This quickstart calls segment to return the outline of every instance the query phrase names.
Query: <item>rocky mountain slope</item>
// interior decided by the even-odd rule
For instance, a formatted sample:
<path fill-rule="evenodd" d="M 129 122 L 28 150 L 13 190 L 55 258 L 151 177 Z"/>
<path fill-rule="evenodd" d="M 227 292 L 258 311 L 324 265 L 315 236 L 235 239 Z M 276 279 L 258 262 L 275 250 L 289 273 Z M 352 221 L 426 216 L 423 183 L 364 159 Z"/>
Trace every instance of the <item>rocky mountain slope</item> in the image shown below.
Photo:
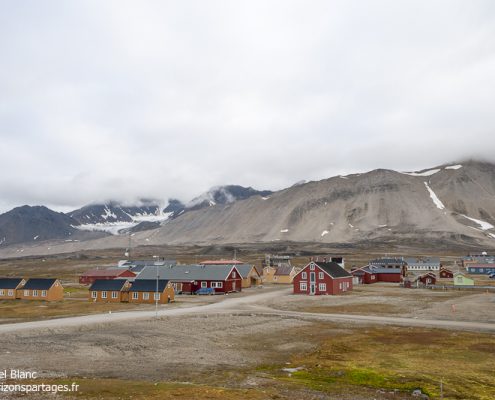
<path fill-rule="evenodd" d="M 78 240 L 85 238 L 101 237 L 101 235 L 96 235 L 84 234 L 74 227 L 78 222 L 74 219 L 64 214 L 53 211 L 43 206 L 22 206 L 13 209 L 6 213 L 0 215 L 0 245 L 5 246 L 20 243 L 34 243 L 54 239 L 61 239 L 69 241 Z"/>
<path fill-rule="evenodd" d="M 486 240 L 495 242 L 495 165 L 472 161 L 461 164 L 443 166 L 413 173 L 407 173 L 381 169 L 362 174 L 335 177 L 325 180 L 297 185 L 275 193 L 268 197 L 256 196 L 231 204 L 214 206 L 182 215 L 159 228 L 153 235 L 153 243 L 220 242 L 247 242 L 289 240 L 294 241 L 311 241 L 333 243 L 344 243 L 363 241 L 432 238 L 442 240 Z"/>
<path fill-rule="evenodd" d="M 231 201 L 232 197 L 221 191 L 198 197 L 181 210 L 179 202 L 175 203 L 174 217 L 156 224 L 147 224 L 128 231 L 132 232 L 134 245 L 238 243 L 275 243 L 279 241 L 312 242 L 351 245 L 362 243 L 369 244 L 419 243 L 440 244 L 452 247 L 462 244 L 495 248 L 495 165 L 484 162 L 468 161 L 415 172 L 402 172 L 380 169 L 361 174 L 335 177 L 315 182 L 302 183 L 277 192 L 256 194 L 240 200 Z M 101 239 L 69 245 L 63 243 L 56 249 L 60 252 L 97 248 L 119 247 L 125 242 L 124 237 L 112 236 Z M 37 235 L 32 230 L 26 237 Z M 193 207 L 203 203 L 197 210 Z"/>
<path fill-rule="evenodd" d="M 154 216 L 160 213 L 160 206 L 157 202 L 149 200 L 141 200 L 140 205 L 134 206 L 126 206 L 114 201 L 103 204 L 91 204 L 68 213 L 67 215 L 76 220 L 80 224 L 97 224 L 121 222 L 132 222 L 140 217 Z"/>
<path fill-rule="evenodd" d="M 253 196 L 269 196 L 274 192 L 267 190 L 260 191 L 252 188 L 253 187 L 245 187 L 237 185 L 227 185 L 225 186 L 219 186 L 211 188 L 210 190 L 198 196 L 182 207 L 178 207 L 178 203 L 174 204 L 176 208 L 170 219 L 176 218 L 186 212 L 212 207 L 218 205 L 224 205 L 233 203 L 237 201 L 246 199 Z"/>

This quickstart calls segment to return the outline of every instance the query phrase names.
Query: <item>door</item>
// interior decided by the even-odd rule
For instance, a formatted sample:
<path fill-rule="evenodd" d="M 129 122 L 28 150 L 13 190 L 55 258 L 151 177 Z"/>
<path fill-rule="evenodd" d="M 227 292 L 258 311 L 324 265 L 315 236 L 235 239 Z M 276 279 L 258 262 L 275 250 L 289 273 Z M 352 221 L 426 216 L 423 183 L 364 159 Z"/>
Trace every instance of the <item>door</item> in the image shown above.
<path fill-rule="evenodd" d="M 315 275 L 316 275 L 315 272 L 310 272 L 310 295 L 314 295 L 316 290 Z"/>
<path fill-rule="evenodd" d="M 233 281 L 232 288 L 232 289 L 235 293 L 236 289 L 236 281 Z"/>
<path fill-rule="evenodd" d="M 315 283 L 310 283 L 310 293 L 308 294 L 313 295 L 315 294 L 315 287 L 316 287 Z"/>

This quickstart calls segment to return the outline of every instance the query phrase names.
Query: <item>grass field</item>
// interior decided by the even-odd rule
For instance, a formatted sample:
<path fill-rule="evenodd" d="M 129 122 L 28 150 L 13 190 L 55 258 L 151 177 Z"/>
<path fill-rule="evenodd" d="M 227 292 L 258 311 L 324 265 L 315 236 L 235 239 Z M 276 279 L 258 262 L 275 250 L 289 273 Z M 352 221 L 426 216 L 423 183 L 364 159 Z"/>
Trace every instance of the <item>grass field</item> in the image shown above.
<path fill-rule="evenodd" d="M 386 328 L 356 329 L 352 334 L 335 337 L 324 337 L 325 328 L 321 326 L 316 332 L 321 338 L 321 346 L 313 353 L 295 355 L 290 362 L 293 367 L 303 367 L 289 376 L 277 374 L 280 381 L 306 386 L 314 390 L 335 393 L 363 387 L 386 391 L 398 390 L 402 392 L 410 392 L 415 389 L 420 389 L 432 398 L 440 398 L 440 382 L 443 382 L 443 395 L 445 399 L 479 399 L 487 400 L 495 398 L 495 380 L 493 374 L 495 367 L 495 337 L 492 335 L 452 332 L 445 330 L 436 330 L 404 328 Z"/>

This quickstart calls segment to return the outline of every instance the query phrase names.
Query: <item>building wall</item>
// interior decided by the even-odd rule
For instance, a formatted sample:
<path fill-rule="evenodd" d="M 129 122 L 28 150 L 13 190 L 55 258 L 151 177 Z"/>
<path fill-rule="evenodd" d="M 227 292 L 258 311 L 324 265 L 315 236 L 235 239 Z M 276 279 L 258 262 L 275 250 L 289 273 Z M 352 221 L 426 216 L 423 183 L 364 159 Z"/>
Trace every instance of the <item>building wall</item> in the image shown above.
<path fill-rule="evenodd" d="M 18 298 L 25 300 L 51 301 L 58 301 L 63 300 L 63 288 L 60 282 L 57 279 L 51 288 L 47 290 L 46 297 L 42 297 L 42 290 L 38 290 L 38 295 L 33 297 L 33 290 L 28 290 L 27 292 L 23 289 L 17 289 Z"/>
<path fill-rule="evenodd" d="M 400 283 L 401 281 L 401 274 L 399 273 L 388 273 L 390 274 L 382 273 L 377 273 L 377 280 L 381 282 L 387 282 Z"/>
<path fill-rule="evenodd" d="M 454 279 L 454 285 L 474 285 L 474 280 L 471 279 L 464 276 L 455 276 Z"/>
<path fill-rule="evenodd" d="M 490 274 L 495 273 L 495 265 L 491 266 L 483 267 L 482 268 L 478 267 L 472 267 L 468 265 L 467 270 L 468 273 L 471 274 L 477 274 L 486 275 Z"/>
<path fill-rule="evenodd" d="M 315 295 L 335 295 L 342 294 L 348 291 L 351 291 L 353 287 L 352 280 L 352 276 L 343 278 L 332 278 L 316 265 L 314 271 L 310 271 L 310 265 L 308 265 L 298 274 L 294 277 L 293 284 L 293 294 L 310 294 L 310 273 L 315 271 Z M 306 282 L 306 289 L 301 287 L 301 282 Z M 320 289 L 320 284 L 324 284 L 325 288 Z M 302 278 L 304 273 L 306 273 L 306 278 Z M 321 278 L 319 272 L 323 273 Z"/>
<path fill-rule="evenodd" d="M 130 289 L 128 299 L 129 303 L 151 304 L 155 304 L 155 296 L 154 298 L 155 293 L 154 291 L 148 292 L 134 292 Z M 160 293 L 160 297 L 158 302 L 161 304 L 167 304 L 170 297 L 170 302 L 174 302 L 175 293 L 173 287 L 170 285 L 165 288 L 163 292 Z M 138 299 L 134 298 L 134 293 L 137 293 L 137 298 Z M 145 299 L 146 295 L 146 293 L 149 298 Z"/>
<path fill-rule="evenodd" d="M 0 300 L 11 300 L 16 299 L 16 289 L 0 289 L 0 292 L 3 291 L 4 294 L 3 295 L 0 293 Z"/>
<path fill-rule="evenodd" d="M 262 279 L 263 283 L 272 283 L 276 269 L 273 267 L 268 266 L 263 268 L 263 274 Z"/>
<path fill-rule="evenodd" d="M 441 272 L 440 270 L 440 278 L 453 278 L 453 273 L 451 272 L 442 270 Z"/>
<path fill-rule="evenodd" d="M 96 298 L 92 297 L 92 295 L 94 291 L 89 290 L 88 297 L 90 302 L 95 302 L 114 303 L 118 303 L 123 301 L 123 295 L 122 291 L 96 291 Z M 118 293 L 117 294 L 117 298 L 112 298 L 112 293 L 114 292 Z M 106 292 L 107 296 L 106 298 L 103 298 L 103 292 Z"/>
<path fill-rule="evenodd" d="M 256 272 L 254 267 L 253 267 L 245 278 L 242 279 L 242 288 L 247 288 L 251 287 L 254 282 L 255 285 L 259 284 L 261 279 L 257 272 Z"/>

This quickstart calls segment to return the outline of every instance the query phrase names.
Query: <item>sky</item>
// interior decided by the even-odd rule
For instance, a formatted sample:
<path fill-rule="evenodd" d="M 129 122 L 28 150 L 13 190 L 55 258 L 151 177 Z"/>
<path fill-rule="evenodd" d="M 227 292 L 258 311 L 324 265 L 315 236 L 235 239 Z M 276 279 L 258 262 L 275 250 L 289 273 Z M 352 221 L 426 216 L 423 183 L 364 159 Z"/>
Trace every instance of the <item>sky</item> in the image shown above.
<path fill-rule="evenodd" d="M 235 184 L 276 191 L 301 180 L 313 180 L 379 168 L 416 170 L 468 158 L 481 158 L 495 163 L 495 2 L 491 0 L 337 1 L 230 1 L 72 0 L 58 1 L 0 0 L 0 212 L 22 204 L 45 205 L 64 212 L 92 202 L 114 199 L 129 203 L 139 198 L 177 198 L 186 201 L 216 185 Z"/>

